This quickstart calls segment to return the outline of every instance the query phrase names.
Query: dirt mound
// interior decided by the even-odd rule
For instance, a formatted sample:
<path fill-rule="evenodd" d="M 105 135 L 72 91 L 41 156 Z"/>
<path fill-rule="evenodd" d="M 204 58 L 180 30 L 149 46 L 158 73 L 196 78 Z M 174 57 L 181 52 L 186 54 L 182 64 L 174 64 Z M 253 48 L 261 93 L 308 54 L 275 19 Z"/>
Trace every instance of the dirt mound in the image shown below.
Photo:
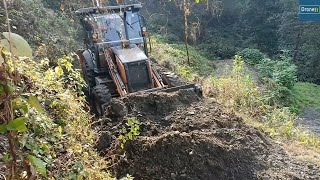
<path fill-rule="evenodd" d="M 106 135 L 100 138 L 107 141 L 103 143 L 99 150 L 108 149 L 104 151 L 108 156 L 112 165 L 108 168 L 118 177 L 122 177 L 129 174 L 138 179 L 320 179 L 320 173 L 318 167 L 293 160 L 281 149 L 279 145 L 276 145 L 263 134 L 259 131 L 244 124 L 242 120 L 235 115 L 226 113 L 220 109 L 218 104 L 204 100 L 199 101 L 194 93 L 181 91 L 173 94 L 147 94 L 130 97 L 124 100 L 129 112 L 128 116 L 123 118 L 110 119 L 105 131 Z M 127 117 L 137 117 L 140 122 L 140 128 L 141 135 L 137 139 L 126 144 L 124 151 L 119 149 L 115 151 L 117 137 L 120 133 L 122 128 L 126 126 L 126 121 Z M 109 143 L 108 146 L 102 147 L 102 146 Z"/>
<path fill-rule="evenodd" d="M 230 178 L 239 179 L 246 177 L 251 180 L 256 175 L 250 170 L 255 168 L 260 169 L 261 165 L 255 160 L 252 152 L 244 151 L 240 149 L 227 147 L 220 139 L 212 138 L 212 133 L 202 133 L 198 132 L 186 133 L 181 133 L 177 131 L 165 134 L 159 137 L 147 138 L 143 138 L 137 141 L 133 142 L 131 146 L 127 147 L 128 152 L 127 156 L 128 162 L 122 162 L 116 172 L 123 172 L 131 174 L 138 179 L 215 179 L 228 179 Z M 118 175 L 122 176 L 125 174 L 120 174 Z"/>
<path fill-rule="evenodd" d="M 157 92 L 155 93 L 146 93 L 138 94 L 130 96 L 124 98 L 123 101 L 129 108 L 132 112 L 139 112 L 147 114 L 160 115 L 160 116 L 171 112 L 182 106 L 188 105 L 194 102 L 199 100 L 199 97 L 193 92 L 189 90 L 181 90 L 174 93 Z"/>
<path fill-rule="evenodd" d="M 169 114 L 175 111 L 180 108 L 184 108 L 195 102 L 199 101 L 199 97 L 193 92 L 188 90 L 181 90 L 174 93 L 166 93 L 162 92 L 152 93 L 144 93 L 132 95 L 116 101 L 113 106 L 113 111 L 119 111 L 123 112 L 123 108 L 127 112 L 121 115 L 109 118 L 105 118 L 103 122 L 102 128 L 100 129 L 101 133 L 100 139 L 97 146 L 98 151 L 102 151 L 106 152 L 107 150 L 122 132 L 122 128 L 127 128 L 127 118 L 133 117 L 137 117 L 139 122 L 140 130 L 140 134 L 143 136 L 152 136 L 157 135 L 165 130 L 170 124 L 165 117 Z"/>

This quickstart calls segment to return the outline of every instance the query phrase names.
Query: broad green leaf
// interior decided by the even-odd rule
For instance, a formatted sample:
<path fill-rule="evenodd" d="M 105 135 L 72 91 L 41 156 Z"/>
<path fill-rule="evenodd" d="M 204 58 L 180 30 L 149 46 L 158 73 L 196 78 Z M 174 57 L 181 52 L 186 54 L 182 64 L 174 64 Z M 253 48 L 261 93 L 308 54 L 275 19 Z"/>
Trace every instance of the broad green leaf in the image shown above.
<path fill-rule="evenodd" d="M 26 127 L 25 123 L 27 119 L 26 117 L 20 117 L 18 118 L 13 120 L 9 122 L 6 128 L 7 128 L 7 130 L 13 131 L 17 131 L 22 132 L 27 131 L 27 127 Z"/>
<path fill-rule="evenodd" d="M 7 132 L 7 125 L 5 124 L 1 124 L 0 127 L 0 133 L 4 133 Z"/>
<path fill-rule="evenodd" d="M 40 159 L 34 156 L 30 155 L 29 154 L 28 158 L 31 163 L 39 173 L 46 177 L 47 176 L 46 167 L 46 163 Z"/>
<path fill-rule="evenodd" d="M 40 104 L 38 100 L 35 96 L 29 96 L 28 103 L 33 107 L 39 112 L 43 113 L 44 111 Z"/>
<path fill-rule="evenodd" d="M 22 37 L 19 35 L 14 33 L 10 33 L 10 38 L 9 36 L 9 32 L 4 32 L 2 33 L 5 38 L 0 41 L 0 44 L 5 50 L 10 51 L 10 49 L 13 55 L 20 56 L 32 57 L 32 50 L 30 46 L 26 40 Z M 10 48 L 10 44 L 11 44 L 11 48 Z M 11 43 L 9 43 L 10 40 Z"/>

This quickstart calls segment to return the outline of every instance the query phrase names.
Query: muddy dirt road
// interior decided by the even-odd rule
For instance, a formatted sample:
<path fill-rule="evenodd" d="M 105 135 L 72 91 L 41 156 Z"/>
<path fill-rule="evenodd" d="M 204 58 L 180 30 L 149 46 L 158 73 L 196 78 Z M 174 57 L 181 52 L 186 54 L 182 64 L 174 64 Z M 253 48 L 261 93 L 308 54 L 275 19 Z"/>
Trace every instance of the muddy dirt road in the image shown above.
<path fill-rule="evenodd" d="M 158 94 L 140 95 L 124 99 L 125 105 L 128 109 L 128 117 L 137 117 L 140 122 L 141 134 L 136 140 L 132 141 L 125 146 L 125 152 L 116 150 L 117 138 L 126 122 L 126 117 L 120 117 L 107 120 L 104 129 L 104 134 L 100 139 L 100 144 L 98 148 L 101 152 L 105 153 L 112 163 L 109 169 L 119 178 L 129 174 L 138 179 L 206 179 L 210 180 L 219 179 L 320 179 L 320 171 L 316 165 L 295 160 L 285 153 L 283 149 L 258 130 L 248 126 L 237 116 L 223 112 L 215 102 L 207 100 L 200 100 L 194 93 L 181 91 L 173 94 Z"/>
<path fill-rule="evenodd" d="M 300 124 L 315 133 L 320 137 L 320 110 L 318 109 L 307 109 L 299 116 L 304 120 Z"/>

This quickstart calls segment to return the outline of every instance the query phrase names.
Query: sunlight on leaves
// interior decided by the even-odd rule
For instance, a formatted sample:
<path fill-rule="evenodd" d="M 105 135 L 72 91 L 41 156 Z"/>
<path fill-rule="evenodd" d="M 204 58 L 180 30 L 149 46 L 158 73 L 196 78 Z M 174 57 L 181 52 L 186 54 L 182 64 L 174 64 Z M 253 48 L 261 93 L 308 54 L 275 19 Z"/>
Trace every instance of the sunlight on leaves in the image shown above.
<path fill-rule="evenodd" d="M 63 76 L 64 72 L 63 74 L 63 70 L 60 66 L 56 66 L 58 67 L 55 67 L 55 73 L 58 78 L 62 76 Z"/>

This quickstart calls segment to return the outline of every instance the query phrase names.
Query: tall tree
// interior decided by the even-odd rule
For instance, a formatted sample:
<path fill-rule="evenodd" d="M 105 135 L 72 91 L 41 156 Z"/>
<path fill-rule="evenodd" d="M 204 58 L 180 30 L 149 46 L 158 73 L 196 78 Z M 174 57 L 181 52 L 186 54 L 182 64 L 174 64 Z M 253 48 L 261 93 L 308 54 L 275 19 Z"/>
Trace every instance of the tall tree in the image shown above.
<path fill-rule="evenodd" d="M 194 39 L 195 39 L 197 33 L 190 28 L 190 25 L 189 18 L 192 14 L 195 18 L 196 16 L 197 21 L 192 23 L 194 24 L 193 28 L 197 30 L 198 28 L 199 30 L 200 22 L 200 18 L 197 17 L 196 13 L 192 12 L 196 6 L 195 5 L 199 3 L 203 3 L 207 6 L 206 10 L 214 15 L 221 15 L 222 9 L 222 1 L 218 0 L 175 0 L 175 2 L 176 6 L 181 8 L 183 14 L 184 30 L 184 40 L 187 56 L 187 63 L 190 64 L 189 50 L 188 47 L 189 42 L 189 38 L 190 32 Z"/>

